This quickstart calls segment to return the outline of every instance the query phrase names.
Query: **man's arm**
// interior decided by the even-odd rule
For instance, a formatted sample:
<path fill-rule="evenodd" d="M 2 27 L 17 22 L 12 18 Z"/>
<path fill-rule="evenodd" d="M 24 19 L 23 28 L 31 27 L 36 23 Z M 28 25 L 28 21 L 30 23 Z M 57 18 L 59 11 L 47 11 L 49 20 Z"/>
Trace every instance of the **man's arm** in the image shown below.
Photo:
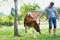
<path fill-rule="evenodd" d="M 44 12 L 46 15 L 46 20 L 48 20 L 48 9 L 47 11 L 48 7 L 47 6 L 44 10 Z"/>
<path fill-rule="evenodd" d="M 55 13 L 57 19 L 60 19 L 58 18 L 58 14 L 57 10 L 53 12 Z"/>

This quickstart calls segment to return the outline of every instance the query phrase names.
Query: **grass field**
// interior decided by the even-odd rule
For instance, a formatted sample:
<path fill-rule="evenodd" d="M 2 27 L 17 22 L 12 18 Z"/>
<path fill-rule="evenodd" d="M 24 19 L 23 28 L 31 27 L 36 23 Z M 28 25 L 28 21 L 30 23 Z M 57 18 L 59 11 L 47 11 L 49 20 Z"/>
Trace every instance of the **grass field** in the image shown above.
<path fill-rule="evenodd" d="M 57 21 L 57 29 L 56 36 L 53 35 L 53 30 L 52 28 L 52 32 L 51 36 L 49 36 L 48 29 L 48 22 L 46 21 L 41 21 L 41 26 L 40 24 L 41 28 L 41 33 L 43 33 L 38 35 L 38 33 L 36 31 L 37 37 L 38 38 L 34 39 L 33 34 L 30 28 L 28 31 L 28 38 L 25 37 L 25 31 L 23 25 L 24 24 L 19 25 L 18 27 L 18 31 L 21 36 L 17 37 L 12 35 L 14 34 L 13 30 L 14 31 L 13 25 L 12 27 L 6 27 L 4 26 L 0 27 L 0 40 L 60 40 L 60 22 L 59 24 L 60 21 Z"/>

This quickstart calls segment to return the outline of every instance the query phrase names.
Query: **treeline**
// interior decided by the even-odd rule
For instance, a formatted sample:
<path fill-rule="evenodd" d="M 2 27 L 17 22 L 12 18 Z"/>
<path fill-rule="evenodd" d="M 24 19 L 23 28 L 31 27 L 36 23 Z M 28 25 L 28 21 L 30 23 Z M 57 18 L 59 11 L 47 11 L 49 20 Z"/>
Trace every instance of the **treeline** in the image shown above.
<path fill-rule="evenodd" d="M 32 4 L 30 4 L 28 5 L 25 4 L 21 6 L 20 11 L 18 15 L 17 21 L 19 21 L 17 22 L 23 21 L 24 18 L 28 11 L 31 12 L 35 11 L 39 11 L 41 14 L 41 9 L 39 5 L 37 4 L 30 5 Z M 5 16 L 6 15 L 2 16 L 0 14 L 0 27 L 1 25 L 5 26 L 3 25 L 12 26 L 14 23 L 14 11 L 11 11 L 13 12 L 9 15 Z M 60 17 L 60 7 L 55 8 L 57 9 L 59 15 Z M 44 15 L 41 17 L 42 20 L 46 18 L 46 14 L 42 14 Z"/>

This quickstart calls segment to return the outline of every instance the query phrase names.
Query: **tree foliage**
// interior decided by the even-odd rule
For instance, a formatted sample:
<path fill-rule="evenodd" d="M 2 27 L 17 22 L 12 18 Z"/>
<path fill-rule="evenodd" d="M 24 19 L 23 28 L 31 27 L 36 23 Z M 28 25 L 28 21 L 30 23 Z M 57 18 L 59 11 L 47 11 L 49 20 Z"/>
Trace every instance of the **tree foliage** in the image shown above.
<path fill-rule="evenodd" d="M 60 17 L 60 7 L 57 7 L 57 10 Z"/>
<path fill-rule="evenodd" d="M 22 20 L 29 10 L 30 12 L 37 11 L 39 8 L 41 10 L 39 5 L 37 4 L 30 5 L 32 4 L 30 4 L 26 5 L 28 4 L 23 4 L 20 9 L 20 13 L 21 13 L 20 17 Z"/>

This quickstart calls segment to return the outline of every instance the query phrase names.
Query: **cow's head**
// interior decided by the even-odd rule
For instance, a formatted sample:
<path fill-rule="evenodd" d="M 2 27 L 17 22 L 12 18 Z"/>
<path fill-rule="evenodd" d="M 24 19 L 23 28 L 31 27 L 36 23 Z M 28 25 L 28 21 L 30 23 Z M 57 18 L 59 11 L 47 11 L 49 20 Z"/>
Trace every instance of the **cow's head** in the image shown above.
<path fill-rule="evenodd" d="M 35 21 L 33 26 L 35 30 L 41 34 L 40 29 L 39 23 L 38 25 L 36 21 Z"/>

